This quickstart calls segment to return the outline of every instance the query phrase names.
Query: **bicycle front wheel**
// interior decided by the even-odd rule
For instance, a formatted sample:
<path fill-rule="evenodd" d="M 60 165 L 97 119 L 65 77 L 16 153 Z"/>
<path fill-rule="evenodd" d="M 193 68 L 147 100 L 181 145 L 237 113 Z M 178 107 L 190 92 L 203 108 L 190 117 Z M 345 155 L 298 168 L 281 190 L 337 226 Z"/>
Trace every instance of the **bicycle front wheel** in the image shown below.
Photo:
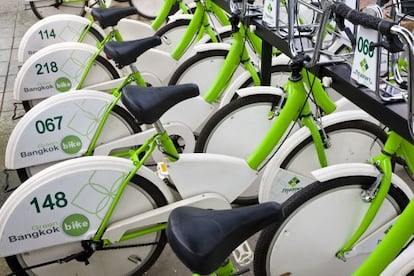
<path fill-rule="evenodd" d="M 65 257 L 84 250 L 80 242 L 73 243 L 47 248 L 5 258 L 11 270 L 16 272 L 20 271 L 17 275 L 83 275 L 87 276 L 92 275 L 141 275 L 150 268 L 152 264 L 156 261 L 166 244 L 166 236 L 164 231 L 159 231 L 135 238 L 113 245 L 114 249 L 99 250 L 94 252 L 92 256 L 88 258 L 89 264 L 86 266 L 84 261 L 73 260 L 66 263 L 47 265 L 27 271 L 21 270 L 27 267 L 53 260 Z M 131 180 L 123 194 L 112 217 L 110 222 L 113 222 L 152 210 L 158 208 L 167 204 L 166 199 L 157 187 L 147 179 L 137 175 L 135 175 Z"/>
<path fill-rule="evenodd" d="M 350 275 L 363 261 L 370 253 L 360 253 L 344 262 L 334 256 L 355 231 L 369 206 L 369 204 L 361 200 L 361 192 L 367 189 L 376 179 L 375 177 L 363 176 L 349 176 L 330 180 L 326 182 L 317 182 L 309 185 L 293 195 L 284 205 L 285 219 L 266 228 L 261 234 L 256 246 L 254 263 L 255 275 Z M 392 185 L 390 190 L 373 222 L 360 240 L 401 213 L 409 201 L 405 194 L 399 189 Z"/>
<path fill-rule="evenodd" d="M 70 14 L 84 16 L 86 12 L 85 8 L 88 4 L 88 1 L 82 0 L 59 1 L 53 0 L 40 0 L 38 1 L 30 1 L 30 6 L 33 12 L 38 19 L 42 19 L 49 16 L 59 14 Z"/>

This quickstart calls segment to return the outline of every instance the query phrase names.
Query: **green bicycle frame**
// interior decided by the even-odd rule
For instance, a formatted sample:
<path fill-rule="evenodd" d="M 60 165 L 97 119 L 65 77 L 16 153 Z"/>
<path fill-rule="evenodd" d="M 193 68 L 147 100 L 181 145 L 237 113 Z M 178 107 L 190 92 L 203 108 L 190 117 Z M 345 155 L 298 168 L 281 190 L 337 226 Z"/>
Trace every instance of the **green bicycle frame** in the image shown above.
<path fill-rule="evenodd" d="M 409 142 L 394 132 L 390 132 L 382 153 L 373 158 L 374 163 L 379 169 L 382 174 L 380 186 L 377 193 L 358 228 L 347 242 L 339 251 L 336 256 L 341 257 L 348 251 L 351 250 L 352 246 L 357 242 L 373 220 L 388 192 L 391 185 L 392 169 L 391 159 L 394 154 L 398 156 L 403 157 L 406 162 L 409 169 L 410 173 L 414 173 L 414 146 Z M 379 275 L 385 268 L 399 253 L 408 240 L 414 233 L 414 222 L 412 218 L 414 214 L 414 201 L 411 200 L 410 202 L 399 216 L 391 228 L 386 234 L 383 239 L 358 269 L 352 275 Z"/>
<path fill-rule="evenodd" d="M 217 5 L 212 2 L 212 0 L 206 0 L 205 5 L 199 0 L 195 0 L 196 9 L 188 27 L 179 43 L 176 47 L 171 54 L 171 57 L 178 61 L 181 58 L 187 49 L 194 39 L 199 40 L 206 33 L 208 34 L 213 42 L 217 42 L 216 36 L 214 31 L 209 22 L 208 14 L 211 13 L 215 15 L 219 20 L 221 24 L 225 25 L 229 25 L 230 23 L 224 11 Z M 198 35 L 196 37 L 197 31 Z"/>
<path fill-rule="evenodd" d="M 115 29 L 114 29 L 107 34 L 102 41 L 97 44 L 97 50 L 91 57 L 87 63 L 79 82 L 76 88 L 74 89 L 78 90 L 82 88 L 87 77 L 92 67 L 94 62 L 104 49 L 104 45 L 115 38 L 116 41 L 123 41 L 123 39 L 119 31 Z"/>
<path fill-rule="evenodd" d="M 199 38 L 201 38 L 200 34 L 207 33 L 213 41 L 217 42 L 217 40 L 214 31 L 210 25 L 209 26 L 208 12 L 214 13 L 222 24 L 230 24 L 225 12 L 217 5 L 210 0 L 206 0 L 205 6 L 198 0 L 196 3 L 196 11 L 183 37 L 171 55 L 174 59 L 178 60 L 184 53 L 194 38 L 197 32 L 199 32 Z M 114 38 L 117 41 L 123 41 L 122 35 L 120 33 L 117 29 L 113 29 L 102 41 L 97 44 L 98 51 L 93 55 L 87 63 L 76 89 L 78 90 L 82 88 L 89 72 L 91 69 L 96 58 L 102 53 L 105 44 Z M 163 8 L 164 9 L 169 11 L 176 0 L 165 1 Z M 91 22 L 83 32 L 79 40 L 80 42 L 83 41 L 93 22 L 91 18 Z"/>
<path fill-rule="evenodd" d="M 302 69 L 302 79 L 293 81 L 289 79 L 285 86 L 287 100 L 281 111 L 265 137 L 255 151 L 247 157 L 247 164 L 253 169 L 257 170 L 259 167 L 276 146 L 286 132 L 291 123 L 301 118 L 302 125 L 308 127 L 310 131 L 315 144 L 319 160 L 322 167 L 327 166 L 327 161 L 324 149 L 324 145 L 315 121 L 313 118 L 308 100 L 308 95 L 303 84 L 307 83 L 311 87 L 315 100 L 324 112 L 328 114 L 334 111 L 336 107 L 334 102 L 328 96 L 319 80 L 305 69 Z"/>
<path fill-rule="evenodd" d="M 164 132 L 156 134 L 136 150 L 129 151 L 130 159 L 134 165 L 134 169 L 130 171 L 121 184 L 109 208 L 92 240 L 96 242 L 100 241 L 111 217 L 126 187 L 131 179 L 144 164 L 146 160 L 150 157 L 155 148 L 160 144 L 164 151 L 168 153 L 167 155 L 171 161 L 178 160 L 179 155 L 167 132 L 163 131 Z M 123 241 L 165 229 L 166 224 L 161 224 L 141 230 L 130 232 L 122 237 L 120 241 Z M 109 245 L 110 241 L 104 241 L 105 245 Z M 143 155 L 142 158 L 139 156 Z"/>
<path fill-rule="evenodd" d="M 151 25 L 152 29 L 156 31 L 157 30 L 161 27 L 163 23 L 165 23 L 167 18 L 168 18 L 170 12 L 175 4 L 178 3 L 178 4 L 180 8 L 184 13 L 188 13 L 188 10 L 182 0 L 165 0 L 157 16 L 154 20 Z"/>
<path fill-rule="evenodd" d="M 83 155 L 88 156 L 92 156 L 97 142 L 102 132 L 110 113 L 120 100 L 121 96 L 121 92 L 122 88 L 134 82 L 139 86 L 146 87 L 146 84 L 139 72 L 134 72 L 136 73 L 132 73 L 116 88 L 111 93 L 115 98 L 108 107 L 105 111 L 104 115 L 100 121 L 96 131 L 88 147 L 87 152 Z M 118 153 L 119 157 L 125 155 L 124 153 Z"/>
<path fill-rule="evenodd" d="M 261 40 L 247 27 L 241 24 L 238 31 L 234 33 L 231 47 L 219 72 L 217 77 L 204 96 L 204 100 L 209 103 L 212 103 L 220 98 L 220 97 L 229 84 L 230 81 L 239 64 L 243 63 L 244 67 L 250 74 L 256 86 L 260 85 L 260 78 L 253 64 L 250 59 L 250 57 L 245 44 L 247 38 L 250 41 L 255 51 L 261 56 Z"/>

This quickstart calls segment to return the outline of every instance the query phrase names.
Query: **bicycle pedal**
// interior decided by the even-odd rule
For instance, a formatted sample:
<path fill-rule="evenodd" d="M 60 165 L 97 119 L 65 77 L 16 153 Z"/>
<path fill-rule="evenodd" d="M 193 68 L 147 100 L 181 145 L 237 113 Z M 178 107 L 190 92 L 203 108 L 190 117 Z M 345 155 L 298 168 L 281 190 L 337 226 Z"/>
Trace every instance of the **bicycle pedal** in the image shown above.
<path fill-rule="evenodd" d="M 157 165 L 157 173 L 158 177 L 162 179 L 162 180 L 167 179 L 169 178 L 169 174 L 167 164 L 164 162 L 158 162 Z"/>
<path fill-rule="evenodd" d="M 254 255 L 252 250 L 248 242 L 249 241 L 245 241 L 235 249 L 232 253 L 234 259 L 238 265 L 242 266 L 246 266 L 252 263 Z"/>

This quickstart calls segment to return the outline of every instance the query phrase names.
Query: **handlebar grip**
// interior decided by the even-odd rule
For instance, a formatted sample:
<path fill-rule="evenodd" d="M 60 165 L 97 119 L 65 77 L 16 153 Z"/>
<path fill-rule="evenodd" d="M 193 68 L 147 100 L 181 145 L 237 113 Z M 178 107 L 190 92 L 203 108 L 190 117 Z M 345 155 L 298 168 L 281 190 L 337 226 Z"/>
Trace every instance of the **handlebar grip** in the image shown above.
<path fill-rule="evenodd" d="M 391 31 L 392 26 L 396 25 L 396 23 L 391 21 L 385 20 L 368 14 L 363 12 L 357 11 L 351 8 L 344 3 L 340 2 L 335 2 L 333 5 L 333 12 L 341 17 L 345 18 L 352 23 L 356 25 L 360 25 L 371 29 L 376 30 L 385 35 L 391 35 L 390 29 Z"/>

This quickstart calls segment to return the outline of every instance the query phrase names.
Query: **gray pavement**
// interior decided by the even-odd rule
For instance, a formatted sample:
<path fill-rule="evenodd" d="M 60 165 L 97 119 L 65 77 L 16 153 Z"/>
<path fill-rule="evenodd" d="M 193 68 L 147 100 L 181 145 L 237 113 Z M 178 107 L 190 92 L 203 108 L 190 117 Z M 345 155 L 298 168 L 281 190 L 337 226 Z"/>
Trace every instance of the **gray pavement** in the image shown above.
<path fill-rule="evenodd" d="M 17 121 L 12 119 L 16 111 L 17 116 L 25 114 L 22 105 L 13 100 L 13 87 L 15 78 L 18 71 L 17 56 L 18 47 L 21 39 L 28 28 L 38 20 L 30 9 L 25 9 L 25 0 L 0 0 L 0 207 L 9 195 L 3 192 L 6 180 L 6 174 L 2 171 L 5 169 L 4 162 L 5 151 L 8 139 Z M 148 271 L 146 275 L 191 275 L 190 271 L 184 267 L 167 246 L 159 259 L 153 267 Z M 20 183 L 14 171 L 8 172 L 9 182 L 12 186 L 16 186 Z M 0 258 L 0 276 L 5 275 L 10 272 L 4 259 Z M 253 273 L 247 273 L 244 275 L 253 275 Z"/>

